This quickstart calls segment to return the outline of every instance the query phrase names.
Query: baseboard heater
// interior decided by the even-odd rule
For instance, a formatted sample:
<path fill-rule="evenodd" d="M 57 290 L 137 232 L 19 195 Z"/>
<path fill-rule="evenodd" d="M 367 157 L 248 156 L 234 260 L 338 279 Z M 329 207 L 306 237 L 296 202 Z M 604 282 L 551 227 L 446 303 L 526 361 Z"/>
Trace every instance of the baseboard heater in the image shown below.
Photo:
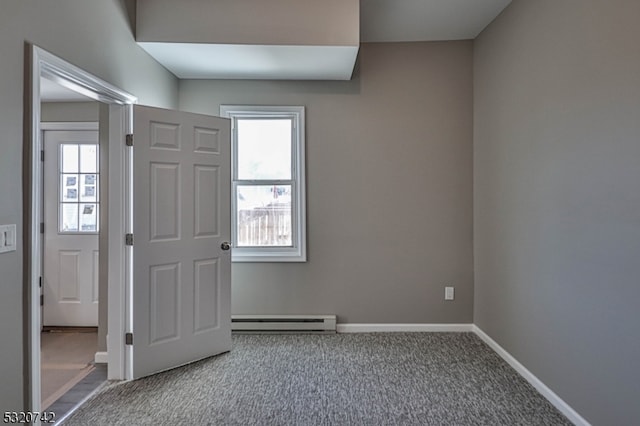
<path fill-rule="evenodd" d="M 336 333 L 336 315 L 232 315 L 231 329 L 235 333 Z"/>

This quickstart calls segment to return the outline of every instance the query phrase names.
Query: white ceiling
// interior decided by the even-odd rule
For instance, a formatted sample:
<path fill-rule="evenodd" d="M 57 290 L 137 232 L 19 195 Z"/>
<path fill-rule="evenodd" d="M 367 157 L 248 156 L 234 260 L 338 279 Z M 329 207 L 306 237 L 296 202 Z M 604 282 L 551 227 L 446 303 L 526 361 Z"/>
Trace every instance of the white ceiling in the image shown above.
<path fill-rule="evenodd" d="M 240 45 L 193 43 L 171 43 L 139 42 L 138 44 L 180 79 L 262 79 L 267 78 L 277 80 L 350 80 L 358 51 L 358 46 L 308 46 Z"/>

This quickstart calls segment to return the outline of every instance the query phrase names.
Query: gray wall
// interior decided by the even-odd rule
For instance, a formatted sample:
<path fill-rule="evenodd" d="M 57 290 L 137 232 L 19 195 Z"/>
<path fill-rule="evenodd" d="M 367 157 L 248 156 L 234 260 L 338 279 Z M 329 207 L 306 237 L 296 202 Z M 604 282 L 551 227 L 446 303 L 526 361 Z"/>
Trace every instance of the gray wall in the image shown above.
<path fill-rule="evenodd" d="M 59 0 L 54 2 L 43 0 L 3 0 L 0 16 L 0 127 L 0 201 L 0 224 L 14 223 L 20 231 L 23 226 L 22 197 L 23 80 L 24 42 L 30 41 L 116 85 L 138 96 L 141 103 L 174 108 L 177 102 L 177 81 L 134 43 L 124 1 L 112 0 Z M 24 394 L 23 371 L 25 360 L 23 328 L 23 239 L 19 230 L 17 251 L 0 255 L 0 360 L 0 412 L 24 410 Z"/>
<path fill-rule="evenodd" d="M 43 102 L 41 105 L 41 122 L 98 122 L 99 116 L 99 102 L 90 102 Z"/>
<path fill-rule="evenodd" d="M 476 39 L 474 62 L 474 139 L 475 323 L 499 343 L 590 422 L 605 425 L 637 424 L 640 418 L 640 368 L 640 324 L 638 303 L 640 296 L 640 50 L 639 2 L 635 0 L 516 0 Z"/>
<path fill-rule="evenodd" d="M 330 45 L 358 46 L 360 32 L 359 0 L 270 0 L 266 2 L 256 1 L 218 0 L 214 2 L 198 0 L 144 0 L 137 5 L 137 40 L 147 42 L 161 42 L 282 45 L 309 45 L 313 46 Z"/>
<path fill-rule="evenodd" d="M 305 105 L 307 120 L 307 204 L 309 261 L 305 263 L 234 263 L 232 282 L 232 312 L 236 314 L 336 313 L 342 323 L 468 323 L 472 321 L 472 42 L 458 42 L 365 44 L 360 49 L 359 64 L 353 80 L 345 82 L 219 81 L 186 80 L 180 82 L 180 110 L 218 115 L 220 104 Z M 456 301 L 444 303 L 444 285 L 456 286 Z"/>

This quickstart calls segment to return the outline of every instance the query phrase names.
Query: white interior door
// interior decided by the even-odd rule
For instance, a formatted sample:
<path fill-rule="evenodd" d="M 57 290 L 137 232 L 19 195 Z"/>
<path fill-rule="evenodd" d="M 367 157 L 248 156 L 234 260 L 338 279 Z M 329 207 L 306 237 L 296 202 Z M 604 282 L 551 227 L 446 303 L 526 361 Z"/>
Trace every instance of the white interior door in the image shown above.
<path fill-rule="evenodd" d="M 43 145 L 45 153 L 44 175 L 44 231 L 43 304 L 43 326 L 98 326 L 98 228 L 99 204 L 98 131 L 44 131 Z"/>
<path fill-rule="evenodd" d="M 230 237 L 230 120 L 221 118 L 134 105 L 133 190 L 133 288 L 132 292 L 133 326 L 133 377 L 137 378 L 231 350 L 231 255 L 227 243 Z"/>

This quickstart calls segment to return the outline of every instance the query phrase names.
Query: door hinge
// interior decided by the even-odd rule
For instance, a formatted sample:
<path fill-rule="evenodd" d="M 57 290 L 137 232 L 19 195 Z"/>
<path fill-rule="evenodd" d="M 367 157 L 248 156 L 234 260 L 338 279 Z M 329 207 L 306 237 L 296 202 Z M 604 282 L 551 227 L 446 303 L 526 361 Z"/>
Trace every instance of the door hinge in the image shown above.
<path fill-rule="evenodd" d="M 41 153 L 40 158 L 42 162 L 44 162 L 44 158 L 45 154 L 44 150 L 41 150 Z"/>
<path fill-rule="evenodd" d="M 41 275 L 39 278 L 39 287 L 42 288 L 42 285 L 43 279 Z"/>
<path fill-rule="evenodd" d="M 129 233 L 125 235 L 125 244 L 128 246 L 133 246 L 134 242 L 134 235 L 130 233 Z"/>
<path fill-rule="evenodd" d="M 41 294 L 40 297 L 40 306 L 44 306 L 44 295 Z"/>
<path fill-rule="evenodd" d="M 45 223 L 43 222 L 41 222 L 40 225 L 40 233 L 43 234 L 44 234 Z"/>
<path fill-rule="evenodd" d="M 128 345 L 133 345 L 133 333 L 126 333 L 125 336 L 125 344 Z"/>
<path fill-rule="evenodd" d="M 132 134 L 127 134 L 125 138 L 125 140 L 126 146 L 133 147 L 134 145 L 134 135 Z"/>

